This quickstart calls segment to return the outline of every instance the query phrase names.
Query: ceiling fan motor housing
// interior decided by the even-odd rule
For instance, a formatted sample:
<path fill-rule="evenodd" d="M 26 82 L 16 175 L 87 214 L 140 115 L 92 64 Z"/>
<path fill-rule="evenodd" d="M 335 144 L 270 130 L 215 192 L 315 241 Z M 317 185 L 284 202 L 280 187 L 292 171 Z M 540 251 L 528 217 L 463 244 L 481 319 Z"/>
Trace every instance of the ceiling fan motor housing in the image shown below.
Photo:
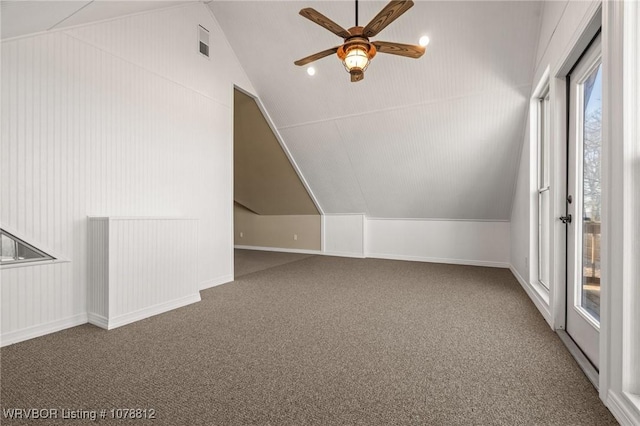
<path fill-rule="evenodd" d="M 353 74 L 354 71 L 358 73 L 363 73 L 369 65 L 370 61 L 377 53 L 375 46 L 369 42 L 368 38 L 361 36 L 362 32 L 362 27 L 354 27 L 349 30 L 354 36 L 346 39 L 344 44 L 340 46 L 337 51 L 337 55 L 343 63 L 347 71 Z"/>

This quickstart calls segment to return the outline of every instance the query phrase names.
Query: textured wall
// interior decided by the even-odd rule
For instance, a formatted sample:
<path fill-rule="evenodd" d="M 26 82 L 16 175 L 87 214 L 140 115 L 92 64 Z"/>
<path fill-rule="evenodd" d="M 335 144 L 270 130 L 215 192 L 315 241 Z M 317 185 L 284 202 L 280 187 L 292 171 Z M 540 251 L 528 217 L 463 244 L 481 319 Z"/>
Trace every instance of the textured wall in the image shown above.
<path fill-rule="evenodd" d="M 198 264 L 197 255 L 198 221 L 190 218 L 91 217 L 88 226 L 89 237 L 88 306 L 89 322 L 104 328 L 110 329 L 195 302 L 200 301 L 199 287 L 197 277 Z"/>
<path fill-rule="evenodd" d="M 87 216 L 186 216 L 200 219 L 200 234 L 198 240 L 198 281 L 201 288 L 232 279 L 232 108 L 233 84 L 254 91 L 211 13 L 202 3 L 183 6 L 2 43 L 1 222 L 34 243 L 41 243 L 70 260 L 66 263 L 1 270 L 3 344 L 86 321 L 87 243 Z M 197 53 L 197 24 L 202 24 L 211 31 L 211 60 Z"/>
<path fill-rule="evenodd" d="M 396 259 L 498 267 L 507 267 L 509 263 L 510 222 L 447 221 L 437 220 L 400 220 L 394 219 L 382 220 L 370 219 L 366 225 L 367 232 L 366 251 L 367 257 Z"/>

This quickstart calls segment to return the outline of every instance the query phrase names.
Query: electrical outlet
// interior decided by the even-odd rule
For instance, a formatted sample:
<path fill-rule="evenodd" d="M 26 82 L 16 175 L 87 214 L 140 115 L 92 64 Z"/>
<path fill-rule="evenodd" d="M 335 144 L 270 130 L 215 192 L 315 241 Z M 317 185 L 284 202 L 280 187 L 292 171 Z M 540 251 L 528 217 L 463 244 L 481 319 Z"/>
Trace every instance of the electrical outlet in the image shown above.
<path fill-rule="evenodd" d="M 243 232 L 240 232 L 240 238 L 243 238 L 243 234 L 244 236 Z"/>
<path fill-rule="evenodd" d="M 295 233 L 293 236 L 294 241 L 297 241 L 298 237 L 297 233 L 296 235 Z"/>

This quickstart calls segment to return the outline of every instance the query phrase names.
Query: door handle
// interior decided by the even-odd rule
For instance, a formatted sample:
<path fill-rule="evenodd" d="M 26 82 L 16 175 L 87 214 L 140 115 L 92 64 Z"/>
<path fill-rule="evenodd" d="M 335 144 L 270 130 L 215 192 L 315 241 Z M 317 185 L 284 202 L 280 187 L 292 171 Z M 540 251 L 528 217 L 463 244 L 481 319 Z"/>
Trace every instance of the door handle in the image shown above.
<path fill-rule="evenodd" d="M 566 215 L 568 216 L 562 216 L 558 218 L 563 222 L 563 224 L 571 223 L 572 222 L 572 218 L 571 214 Z"/>

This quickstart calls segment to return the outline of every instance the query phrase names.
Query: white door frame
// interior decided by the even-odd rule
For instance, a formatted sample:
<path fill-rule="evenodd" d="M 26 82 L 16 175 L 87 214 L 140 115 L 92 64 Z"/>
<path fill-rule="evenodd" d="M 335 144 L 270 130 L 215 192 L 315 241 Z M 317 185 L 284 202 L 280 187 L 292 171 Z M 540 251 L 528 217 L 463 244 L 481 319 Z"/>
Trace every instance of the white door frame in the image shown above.
<path fill-rule="evenodd" d="M 584 101 L 581 86 L 588 77 L 601 66 L 602 61 L 601 48 L 601 36 L 598 36 L 588 48 L 571 73 L 569 93 L 569 128 L 567 145 L 568 155 L 568 166 L 567 183 L 568 191 L 574 200 L 568 204 L 567 212 L 573 218 L 567 225 L 567 273 L 566 326 L 567 332 L 595 367 L 599 367 L 599 337 L 600 323 L 588 313 L 579 302 L 579 289 L 582 290 L 583 262 L 583 203 L 584 199 L 583 188 L 583 125 L 584 119 L 582 111 Z M 604 189 L 601 185 L 601 190 L 606 197 Z"/>

